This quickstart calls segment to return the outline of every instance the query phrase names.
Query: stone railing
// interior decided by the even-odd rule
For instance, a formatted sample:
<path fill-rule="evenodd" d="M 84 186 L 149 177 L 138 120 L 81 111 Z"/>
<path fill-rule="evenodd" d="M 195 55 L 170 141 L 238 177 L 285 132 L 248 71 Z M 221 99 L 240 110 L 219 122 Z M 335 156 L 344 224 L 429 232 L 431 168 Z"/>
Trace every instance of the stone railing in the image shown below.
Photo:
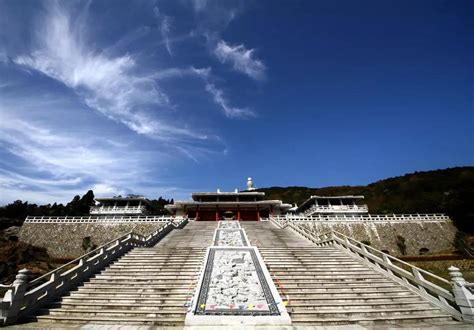
<path fill-rule="evenodd" d="M 452 221 L 447 215 L 441 214 L 371 214 L 349 215 L 340 214 L 328 215 L 318 215 L 308 216 L 296 214 L 297 215 L 289 214 L 281 216 L 275 216 L 272 218 L 277 218 L 283 220 L 300 221 L 309 222 L 307 221 L 332 222 L 369 221 L 372 222 L 413 222 L 417 221 L 432 222 L 439 222 Z"/>
<path fill-rule="evenodd" d="M 454 267 L 449 268 L 452 279 L 452 282 L 410 264 L 338 232 L 334 231 L 323 234 L 316 234 L 292 221 L 287 221 L 271 216 L 270 221 L 280 228 L 290 227 L 294 231 L 319 246 L 334 245 L 348 252 L 352 255 L 362 260 L 373 268 L 400 284 L 415 292 L 451 315 L 456 319 L 471 323 L 474 323 L 474 284 L 466 282 L 463 278 L 458 268 Z M 452 290 L 445 289 L 452 288 Z"/>
<path fill-rule="evenodd" d="M 186 224 L 187 219 L 181 219 L 178 221 L 171 221 L 166 224 L 153 233 L 146 237 L 131 232 L 105 244 L 86 254 L 50 272 L 30 281 L 29 276 L 30 272 L 26 269 L 20 270 L 14 282 L 10 285 L 3 285 L 0 287 L 8 289 L 0 303 L 0 325 L 4 325 L 13 324 L 19 319 L 30 315 L 43 306 L 53 301 L 107 266 L 119 257 L 135 247 L 140 246 L 151 246 L 155 244 L 174 228 L 180 228 Z"/>
<path fill-rule="evenodd" d="M 124 214 L 128 213 L 135 214 L 141 214 L 145 212 L 147 207 L 143 206 L 121 206 L 123 207 L 117 206 L 94 206 L 90 208 L 90 214 L 118 214 L 122 213 Z"/>
<path fill-rule="evenodd" d="M 308 209 L 303 212 L 307 216 L 311 215 L 311 214 L 320 212 L 325 213 L 331 213 L 333 212 L 338 213 L 342 213 L 346 212 L 350 213 L 352 212 L 363 213 L 367 213 L 368 209 L 367 205 L 313 205 Z"/>
<path fill-rule="evenodd" d="M 71 216 L 53 217 L 43 216 L 39 217 L 35 216 L 29 216 L 25 219 L 25 223 L 124 223 L 147 222 L 158 222 L 181 221 L 185 217 L 178 217 L 168 216 L 162 215 L 164 216 L 107 216 L 103 217 L 93 216 L 87 216 L 75 217 Z"/>

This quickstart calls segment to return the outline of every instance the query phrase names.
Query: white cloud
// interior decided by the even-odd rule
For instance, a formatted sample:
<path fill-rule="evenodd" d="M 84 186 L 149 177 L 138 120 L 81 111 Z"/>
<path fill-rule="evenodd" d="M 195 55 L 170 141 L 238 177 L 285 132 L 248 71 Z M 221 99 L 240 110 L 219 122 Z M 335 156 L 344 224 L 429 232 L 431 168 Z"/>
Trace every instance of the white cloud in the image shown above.
<path fill-rule="evenodd" d="M 166 15 L 162 14 L 157 6 L 156 5 L 153 9 L 153 11 L 155 16 L 159 22 L 160 26 L 160 32 L 165 46 L 169 54 L 169 55 L 173 55 L 171 48 L 170 34 L 171 28 L 171 17 L 170 17 Z"/>
<path fill-rule="evenodd" d="M 0 49 L 0 63 L 8 63 L 9 60 L 6 52 L 4 49 Z"/>
<path fill-rule="evenodd" d="M 225 97 L 223 91 L 215 86 L 214 84 L 207 82 L 205 88 L 207 92 L 211 94 L 215 103 L 219 105 L 224 112 L 227 117 L 232 118 L 240 118 L 255 117 L 255 113 L 250 110 L 246 108 L 239 108 L 230 106 L 227 99 Z"/>
<path fill-rule="evenodd" d="M 205 9 L 208 2 L 208 0 L 191 0 L 191 2 L 195 11 L 198 12 L 199 12 Z"/>
<path fill-rule="evenodd" d="M 138 133 L 155 138 L 170 140 L 178 138 L 202 138 L 202 136 L 186 129 L 176 127 L 169 123 L 159 120 L 147 113 L 144 109 L 150 106 L 161 107 L 170 107 L 170 102 L 167 95 L 161 91 L 154 80 L 145 76 L 140 76 L 135 73 L 137 65 L 136 58 L 128 54 L 116 57 L 107 56 L 103 53 L 96 52 L 86 44 L 84 20 L 72 21 L 68 13 L 53 2 L 45 19 L 45 25 L 40 28 L 37 34 L 37 42 L 38 48 L 29 55 L 18 56 L 13 60 L 19 65 L 35 70 L 60 82 L 74 90 L 90 108 L 94 109 L 108 118 L 121 123 Z"/>
<path fill-rule="evenodd" d="M 19 198 L 37 202 L 68 201 L 75 195 L 91 189 L 99 196 L 121 194 L 140 191 L 142 186 L 146 185 L 150 169 L 161 168 L 169 159 L 164 151 L 162 155 L 156 151 L 143 151 L 125 143 L 116 143 L 103 136 L 96 136 L 67 132 L 54 131 L 41 124 L 34 122 L 28 122 L 15 116 L 12 112 L 0 107 L 0 143 L 2 150 L 22 161 L 9 157 L 10 166 L 15 163 L 15 170 L 0 169 L 0 203 L 7 203 Z M 151 193 L 164 189 L 168 190 L 177 188 L 165 186 L 160 187 L 158 182 Z M 2 161 L 2 168 L 9 163 Z"/>
<path fill-rule="evenodd" d="M 236 71 L 242 72 L 251 78 L 257 80 L 263 80 L 265 76 L 266 67 L 263 62 L 255 58 L 254 57 L 254 49 L 246 49 L 244 45 L 238 45 L 234 46 L 230 45 L 223 40 L 220 40 L 214 49 L 214 53 L 215 55 L 221 63 L 230 63 Z"/>
<path fill-rule="evenodd" d="M 204 80 L 205 86 L 205 90 L 212 96 L 213 100 L 221 109 L 228 118 L 245 118 L 256 117 L 256 114 L 252 111 L 246 108 L 239 108 L 230 106 L 228 101 L 224 94 L 223 90 L 219 88 L 213 83 L 210 81 L 212 77 L 211 70 L 210 68 L 196 68 L 192 67 L 191 70 L 198 76 Z"/>

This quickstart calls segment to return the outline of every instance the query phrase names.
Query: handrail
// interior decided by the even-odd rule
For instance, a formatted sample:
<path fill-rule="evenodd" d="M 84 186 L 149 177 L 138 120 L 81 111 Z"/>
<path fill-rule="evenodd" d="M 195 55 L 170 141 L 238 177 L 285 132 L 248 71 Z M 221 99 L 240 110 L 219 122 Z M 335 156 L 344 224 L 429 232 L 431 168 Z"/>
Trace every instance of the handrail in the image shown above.
<path fill-rule="evenodd" d="M 368 206 L 366 205 L 314 205 L 304 211 L 303 214 L 307 216 L 315 213 L 322 212 L 327 212 L 325 211 L 342 213 L 347 212 L 356 212 L 367 213 L 368 211 Z"/>
<path fill-rule="evenodd" d="M 108 265 L 119 257 L 123 255 L 131 249 L 137 246 L 151 246 L 155 244 L 174 228 L 180 228 L 187 223 L 187 218 L 182 218 L 177 221 L 170 221 L 148 236 L 144 236 L 130 232 L 104 244 L 97 248 L 68 263 L 57 268 L 33 280 L 29 281 L 29 271 L 26 269 L 21 270 L 0 302 L 0 325 L 12 324 L 22 317 L 29 315 L 42 306 L 52 301 Z M 75 267 L 69 268 L 72 264 L 77 264 Z"/>
<path fill-rule="evenodd" d="M 348 236 L 333 230 L 329 232 L 321 234 L 316 234 L 292 221 L 279 219 L 274 217 L 270 217 L 270 221 L 281 228 L 289 227 L 318 246 L 335 245 L 348 252 L 352 255 L 364 261 L 373 268 L 423 297 L 444 310 L 458 320 L 465 318 L 455 293 L 440 286 L 432 282 L 434 280 L 448 287 L 452 287 L 452 282 L 383 252 Z M 408 270 L 401 267 L 399 265 L 405 266 Z"/>
<path fill-rule="evenodd" d="M 288 214 L 281 216 L 272 216 L 281 220 L 302 221 L 306 222 L 311 221 L 337 221 L 341 222 L 352 221 L 368 221 L 375 222 L 379 221 L 381 222 L 402 221 L 400 222 L 412 221 L 439 222 L 452 221 L 446 214 L 318 214 L 310 216 L 299 214 Z"/>
<path fill-rule="evenodd" d="M 90 208 L 90 214 L 141 214 L 145 212 L 147 207 L 143 206 L 94 206 Z"/>
<path fill-rule="evenodd" d="M 183 219 L 183 217 L 167 216 L 163 215 L 161 216 L 82 216 L 78 217 L 72 216 L 51 216 L 47 217 L 41 216 L 27 216 L 24 223 L 119 223 L 142 222 L 165 222 L 178 220 Z"/>

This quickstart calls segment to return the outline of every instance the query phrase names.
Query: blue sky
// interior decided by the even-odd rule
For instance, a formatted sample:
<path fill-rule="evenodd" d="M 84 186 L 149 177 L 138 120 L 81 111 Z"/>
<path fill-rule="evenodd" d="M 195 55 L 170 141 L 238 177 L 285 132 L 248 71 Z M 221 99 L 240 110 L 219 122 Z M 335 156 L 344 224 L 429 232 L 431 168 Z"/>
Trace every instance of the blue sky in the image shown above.
<path fill-rule="evenodd" d="M 29 1 L 1 0 L 0 5 L 0 204 L 19 199 L 35 202 L 63 202 L 90 189 L 100 196 L 135 193 L 151 197 L 189 198 L 189 192 L 242 189 L 249 175 L 259 187 L 297 185 L 314 187 L 363 184 L 409 172 L 474 164 L 473 64 L 474 60 L 474 1 L 441 1 L 214 1 L 210 0 L 144 1 Z"/>

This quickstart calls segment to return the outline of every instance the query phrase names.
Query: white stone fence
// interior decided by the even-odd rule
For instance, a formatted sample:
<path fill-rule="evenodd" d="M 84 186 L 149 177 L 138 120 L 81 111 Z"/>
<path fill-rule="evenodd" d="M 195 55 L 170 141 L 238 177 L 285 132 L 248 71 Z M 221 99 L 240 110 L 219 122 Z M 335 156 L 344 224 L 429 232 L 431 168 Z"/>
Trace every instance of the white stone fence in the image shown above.
<path fill-rule="evenodd" d="M 341 233 L 333 231 L 323 234 L 316 234 L 292 221 L 285 221 L 276 217 L 270 217 L 270 221 L 280 228 L 289 227 L 302 236 L 319 246 L 333 245 L 345 251 L 364 262 L 376 270 L 400 284 L 415 292 L 451 315 L 456 319 L 470 323 L 474 323 L 474 284 L 466 282 L 458 268 L 452 266 L 449 269 L 452 281 L 447 280 L 383 252 L 363 243 Z M 445 289 L 452 288 L 452 290 Z"/>
<path fill-rule="evenodd" d="M 8 289 L 0 303 L 0 325 L 6 325 L 15 323 L 18 319 L 31 315 L 38 309 L 50 303 L 101 270 L 133 248 L 139 246 L 151 246 L 155 244 L 175 228 L 180 228 L 186 224 L 187 220 L 183 218 L 175 222 L 170 221 L 153 233 L 146 237 L 132 232 L 119 237 L 76 259 L 50 272 L 30 281 L 29 276 L 30 272 L 26 269 L 20 270 L 14 282 L 10 285 L 1 285 L 0 287 Z"/>
<path fill-rule="evenodd" d="M 90 214 L 108 214 L 127 213 L 140 214 L 145 212 L 147 207 L 143 206 L 92 206 L 90 209 Z"/>
<path fill-rule="evenodd" d="M 352 222 L 350 221 L 359 222 L 363 221 L 374 222 L 413 222 L 417 221 L 432 222 L 440 222 L 451 221 L 448 215 L 440 214 L 372 214 L 350 215 L 335 214 L 333 215 L 316 215 L 310 216 L 287 214 L 288 215 L 277 216 L 273 216 L 274 219 L 285 221 L 285 220 L 306 222 L 311 221 L 326 222 Z"/>
<path fill-rule="evenodd" d="M 366 205 L 313 205 L 308 209 L 303 212 L 306 216 L 307 216 L 316 212 L 342 212 L 340 213 L 347 212 L 356 212 L 367 213 L 368 211 L 368 206 Z"/>
<path fill-rule="evenodd" d="M 79 217 L 65 216 L 50 217 L 46 216 L 26 216 L 25 223 L 92 223 L 131 223 L 146 222 L 150 223 L 157 222 L 167 222 L 174 221 L 172 222 L 180 221 L 184 219 L 184 217 L 180 217 L 168 216 L 162 215 L 164 216 L 101 216 L 103 217 L 95 216 L 83 216 Z"/>

